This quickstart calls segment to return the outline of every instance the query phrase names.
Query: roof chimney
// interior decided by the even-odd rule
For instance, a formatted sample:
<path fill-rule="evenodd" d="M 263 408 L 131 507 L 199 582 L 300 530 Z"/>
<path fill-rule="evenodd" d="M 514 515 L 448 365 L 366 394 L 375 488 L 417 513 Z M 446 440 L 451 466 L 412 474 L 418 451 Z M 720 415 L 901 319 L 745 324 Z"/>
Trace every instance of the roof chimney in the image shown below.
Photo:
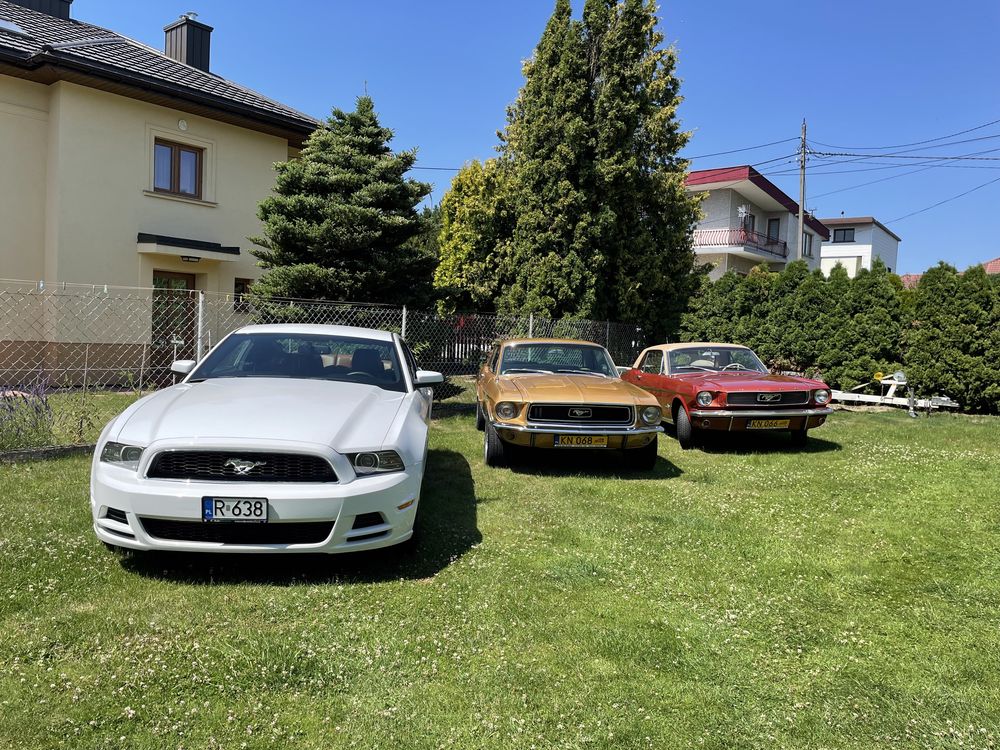
<path fill-rule="evenodd" d="M 11 0 L 13 3 L 29 9 L 40 12 L 63 19 L 70 19 L 70 6 L 73 0 Z"/>
<path fill-rule="evenodd" d="M 175 60 L 208 72 L 210 64 L 210 41 L 213 28 L 197 21 L 197 13 L 190 12 L 183 15 L 176 21 L 164 28 L 165 34 L 165 54 Z"/>

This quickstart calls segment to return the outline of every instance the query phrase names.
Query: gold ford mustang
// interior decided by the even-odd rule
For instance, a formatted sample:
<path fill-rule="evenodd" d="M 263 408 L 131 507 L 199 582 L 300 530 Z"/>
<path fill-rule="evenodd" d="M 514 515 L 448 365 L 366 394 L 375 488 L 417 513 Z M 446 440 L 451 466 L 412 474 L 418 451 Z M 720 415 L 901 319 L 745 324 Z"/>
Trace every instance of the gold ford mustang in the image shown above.
<path fill-rule="evenodd" d="M 657 452 L 657 435 L 661 430 L 661 410 L 656 398 L 644 390 L 621 379 L 610 355 L 604 347 L 590 342 L 555 339 L 518 339 L 501 342 L 492 348 L 482 366 L 477 379 L 477 428 L 485 432 L 484 448 L 486 465 L 497 467 L 507 465 L 513 452 L 521 448 L 621 450 L 625 459 L 633 468 L 647 470 L 654 468 Z"/>

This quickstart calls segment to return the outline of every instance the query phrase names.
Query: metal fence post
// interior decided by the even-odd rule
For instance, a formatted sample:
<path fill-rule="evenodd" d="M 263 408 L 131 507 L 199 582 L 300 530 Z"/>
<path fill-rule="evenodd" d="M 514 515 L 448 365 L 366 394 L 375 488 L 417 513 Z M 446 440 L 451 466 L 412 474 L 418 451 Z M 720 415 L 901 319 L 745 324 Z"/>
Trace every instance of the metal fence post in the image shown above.
<path fill-rule="evenodd" d="M 202 357 L 203 347 L 204 323 L 204 314 L 205 294 L 203 290 L 199 290 L 197 296 L 196 327 L 197 325 L 196 340 L 196 346 L 195 359 L 198 363 Z"/>
<path fill-rule="evenodd" d="M 534 322 L 533 313 L 529 313 L 529 326 L 528 337 L 532 339 L 534 335 L 533 332 L 533 324 Z"/>
<path fill-rule="evenodd" d="M 408 313 L 407 306 L 403 304 L 402 311 L 401 338 L 405 340 L 407 332 L 407 323 Z"/>

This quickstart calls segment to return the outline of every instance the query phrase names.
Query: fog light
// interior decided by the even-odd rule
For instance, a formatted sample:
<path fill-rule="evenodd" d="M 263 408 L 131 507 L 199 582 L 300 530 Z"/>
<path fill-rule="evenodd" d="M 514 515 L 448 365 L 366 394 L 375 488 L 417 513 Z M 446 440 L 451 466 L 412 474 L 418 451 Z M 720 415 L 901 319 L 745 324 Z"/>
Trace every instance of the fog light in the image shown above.
<path fill-rule="evenodd" d="M 711 426 L 711 424 L 710 420 L 706 419 L 704 419 L 701 424 L 702 428 L 708 429 Z"/>

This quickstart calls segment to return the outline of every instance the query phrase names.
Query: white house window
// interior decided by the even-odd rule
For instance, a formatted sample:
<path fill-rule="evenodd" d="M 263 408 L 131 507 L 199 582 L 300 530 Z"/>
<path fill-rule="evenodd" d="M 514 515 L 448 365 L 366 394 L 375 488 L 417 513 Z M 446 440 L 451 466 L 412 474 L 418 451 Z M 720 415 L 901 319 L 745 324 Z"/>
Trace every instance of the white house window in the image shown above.
<path fill-rule="evenodd" d="M 840 229 L 834 229 L 833 236 L 833 243 L 850 243 L 855 241 L 855 228 L 842 228 Z"/>
<path fill-rule="evenodd" d="M 813 257 L 812 235 L 807 233 L 803 233 L 802 240 L 802 253 L 803 257 Z"/>

